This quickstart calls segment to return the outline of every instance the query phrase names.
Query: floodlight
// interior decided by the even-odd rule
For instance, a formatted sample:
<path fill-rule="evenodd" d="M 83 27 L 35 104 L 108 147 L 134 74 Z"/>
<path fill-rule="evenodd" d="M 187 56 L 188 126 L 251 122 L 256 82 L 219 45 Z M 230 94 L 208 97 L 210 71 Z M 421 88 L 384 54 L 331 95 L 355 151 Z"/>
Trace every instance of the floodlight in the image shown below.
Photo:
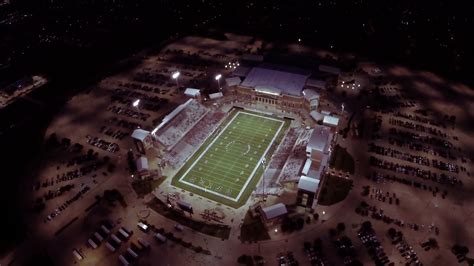
<path fill-rule="evenodd" d="M 132 104 L 133 106 L 134 107 L 138 107 L 139 103 L 140 103 L 140 99 L 135 100 Z"/>
<path fill-rule="evenodd" d="M 172 76 L 173 79 L 177 79 L 179 77 L 180 73 L 181 72 L 177 71 L 173 73 Z"/>
<path fill-rule="evenodd" d="M 220 74 L 218 74 L 215 76 L 215 80 L 221 80 L 219 79 L 223 76 Z"/>

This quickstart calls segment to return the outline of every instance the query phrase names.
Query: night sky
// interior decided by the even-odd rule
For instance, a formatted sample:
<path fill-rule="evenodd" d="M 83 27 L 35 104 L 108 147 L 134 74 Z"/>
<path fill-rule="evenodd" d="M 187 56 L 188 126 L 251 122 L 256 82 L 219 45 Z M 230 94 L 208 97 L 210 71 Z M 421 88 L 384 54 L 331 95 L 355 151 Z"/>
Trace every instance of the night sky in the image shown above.
<path fill-rule="evenodd" d="M 396 0 L 380 1 L 373 0 L 347 1 L 216 1 L 208 0 L 196 1 L 140 0 L 136 1 L 114 0 L 12 0 L 11 4 L 0 9 L 0 15 L 3 19 L 0 25 L 0 61 L 4 67 L 0 77 L 13 77 L 27 71 L 36 71 L 57 73 L 59 64 L 62 71 L 67 64 L 70 70 L 75 69 L 82 74 L 92 74 L 83 67 L 97 66 L 114 58 L 122 58 L 134 51 L 142 49 L 160 41 L 175 33 L 182 35 L 216 29 L 264 37 L 276 41 L 295 41 L 300 38 L 305 43 L 339 52 L 353 52 L 366 58 L 388 63 L 401 63 L 416 68 L 433 70 L 449 78 L 473 82 L 469 72 L 474 58 L 472 50 L 473 44 L 472 35 L 474 1 L 400 1 Z"/>

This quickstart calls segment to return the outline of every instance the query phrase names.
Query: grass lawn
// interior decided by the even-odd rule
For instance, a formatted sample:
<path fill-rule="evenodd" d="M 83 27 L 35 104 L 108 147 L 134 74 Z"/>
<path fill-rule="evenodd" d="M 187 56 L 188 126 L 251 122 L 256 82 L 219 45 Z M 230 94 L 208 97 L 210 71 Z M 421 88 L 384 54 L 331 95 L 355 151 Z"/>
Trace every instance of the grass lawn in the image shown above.
<path fill-rule="evenodd" d="M 283 137 L 290 123 L 283 119 L 243 110 L 234 110 L 215 132 L 211 135 L 190 159 L 185 163 L 172 180 L 173 185 L 223 204 L 233 207 L 239 207 L 244 204 L 263 173 L 262 158 L 269 159 Z"/>
<path fill-rule="evenodd" d="M 348 194 L 352 188 L 353 181 L 335 176 L 330 175 L 326 177 L 319 197 L 318 204 L 328 206 L 339 202 L 345 199 Z"/>
<path fill-rule="evenodd" d="M 353 157 L 347 152 L 346 148 L 343 148 L 338 145 L 336 145 L 334 151 L 330 164 L 331 167 L 345 172 L 349 172 L 350 174 L 354 174 L 355 170 L 355 162 Z"/>

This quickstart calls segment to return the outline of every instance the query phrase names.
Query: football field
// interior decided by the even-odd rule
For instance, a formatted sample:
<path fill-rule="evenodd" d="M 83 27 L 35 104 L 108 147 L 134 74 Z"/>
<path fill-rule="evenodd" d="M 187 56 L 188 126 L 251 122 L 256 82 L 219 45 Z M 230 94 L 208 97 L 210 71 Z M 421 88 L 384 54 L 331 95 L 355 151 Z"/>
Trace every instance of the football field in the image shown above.
<path fill-rule="evenodd" d="M 260 177 L 263 169 L 262 162 L 275 148 L 271 149 L 279 134 L 284 130 L 285 120 L 240 110 L 236 112 L 233 116 L 218 129 L 183 167 L 177 174 L 178 186 L 185 188 L 191 187 L 193 192 L 220 202 L 229 202 L 238 202 L 242 197 L 245 191 L 250 191 L 254 188 L 249 188 L 249 184 L 256 185 L 254 181 Z"/>

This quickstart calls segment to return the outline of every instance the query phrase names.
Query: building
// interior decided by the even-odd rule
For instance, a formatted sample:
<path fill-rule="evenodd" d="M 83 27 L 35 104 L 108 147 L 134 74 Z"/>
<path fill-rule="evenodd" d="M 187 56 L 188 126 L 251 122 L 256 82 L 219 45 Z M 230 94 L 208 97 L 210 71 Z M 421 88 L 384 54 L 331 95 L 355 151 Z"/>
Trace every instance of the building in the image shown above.
<path fill-rule="evenodd" d="M 185 92 L 183 93 L 187 96 L 193 98 L 200 99 L 201 94 L 199 89 L 191 88 L 186 88 Z"/>
<path fill-rule="evenodd" d="M 320 184 L 324 178 L 324 174 L 328 164 L 331 153 L 331 144 L 334 136 L 329 127 L 319 125 L 314 128 L 307 145 L 306 148 L 307 159 L 301 172 L 302 175 L 298 182 L 297 204 L 301 206 L 312 208 L 316 207 L 318 193 Z"/>
<path fill-rule="evenodd" d="M 149 131 L 148 131 L 141 129 L 135 129 L 132 134 L 132 138 L 134 141 L 136 148 L 140 153 L 144 154 L 146 153 L 146 149 L 152 146 L 153 145 L 153 141 Z"/>
<path fill-rule="evenodd" d="M 335 128 L 338 126 L 339 122 L 339 118 L 335 116 L 327 115 L 325 115 L 323 121 L 323 125 Z"/>
<path fill-rule="evenodd" d="M 323 158 L 324 155 L 328 155 L 329 153 L 330 146 L 333 135 L 329 127 L 317 125 L 314 129 L 307 145 L 306 149 L 306 153 L 309 158 L 313 161 L 320 162 Z"/>
<path fill-rule="evenodd" d="M 149 176 L 149 166 L 147 157 L 143 156 L 141 156 L 136 160 L 137 172 L 138 176 L 142 178 Z"/>
<path fill-rule="evenodd" d="M 308 207 L 313 206 L 314 200 L 316 196 L 317 191 L 319 188 L 320 181 L 319 179 L 306 176 L 301 176 L 301 177 L 298 183 L 298 191 L 297 204 L 303 206 Z"/>
<path fill-rule="evenodd" d="M 258 102 L 273 106 L 280 109 L 294 111 L 301 109 L 307 110 L 309 112 L 317 109 L 319 105 L 319 94 L 315 90 L 324 90 L 327 86 L 327 82 L 321 78 L 312 78 L 314 73 L 309 70 L 281 65 L 265 63 L 260 63 L 253 66 L 240 66 L 235 69 L 231 77 L 227 83 L 229 89 L 242 98 L 254 102 Z M 337 72 L 332 69 L 335 74 Z M 331 78 L 334 74 L 330 74 Z"/>
<path fill-rule="evenodd" d="M 209 94 L 209 99 L 212 100 L 218 99 L 223 97 L 223 93 L 222 92 L 219 92 L 215 93 Z"/>
<path fill-rule="evenodd" d="M 311 73 L 310 71 L 285 66 L 263 63 L 250 69 L 241 84 L 233 87 L 235 93 L 243 97 L 248 98 L 255 102 L 260 102 L 284 109 L 295 109 L 304 108 L 304 99 L 302 93 L 307 80 Z"/>
<path fill-rule="evenodd" d="M 273 226 L 277 224 L 286 216 L 288 212 L 286 206 L 282 203 L 277 203 L 277 204 L 263 208 L 260 209 L 261 217 L 263 223 L 268 227 L 269 227 Z"/>

